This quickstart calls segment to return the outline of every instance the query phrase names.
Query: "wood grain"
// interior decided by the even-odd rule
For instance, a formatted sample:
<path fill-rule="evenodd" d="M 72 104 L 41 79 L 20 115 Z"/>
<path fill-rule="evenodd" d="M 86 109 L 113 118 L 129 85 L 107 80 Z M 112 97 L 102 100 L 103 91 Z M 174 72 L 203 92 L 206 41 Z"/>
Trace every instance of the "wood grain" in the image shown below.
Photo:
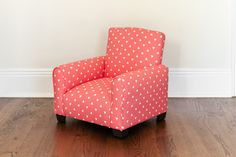
<path fill-rule="evenodd" d="M 113 137 L 110 129 L 96 125 L 72 119 L 67 119 L 66 125 L 58 125 L 53 112 L 53 99 L 25 98 L 0 98 L 0 157 L 111 157 L 130 157 L 134 156 L 147 157 L 213 157 L 236 156 L 236 99 L 225 99 L 213 98 L 209 99 L 177 98 L 169 100 L 169 109 L 166 120 L 167 121 L 156 124 L 155 118 L 131 128 L 129 136 L 125 139 L 121 140 Z"/>

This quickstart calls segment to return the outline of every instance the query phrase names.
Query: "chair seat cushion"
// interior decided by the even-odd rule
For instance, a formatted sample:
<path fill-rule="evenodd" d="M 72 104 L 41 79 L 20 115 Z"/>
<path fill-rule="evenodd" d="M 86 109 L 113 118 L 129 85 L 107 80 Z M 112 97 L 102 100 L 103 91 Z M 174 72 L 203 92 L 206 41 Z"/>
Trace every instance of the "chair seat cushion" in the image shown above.
<path fill-rule="evenodd" d="M 112 78 L 101 78 L 103 79 L 99 79 L 87 82 L 75 87 L 66 93 L 65 93 L 63 97 L 64 109 L 66 116 L 67 116 L 97 124 L 107 126 L 109 127 L 110 123 L 111 98 L 111 90 Z"/>

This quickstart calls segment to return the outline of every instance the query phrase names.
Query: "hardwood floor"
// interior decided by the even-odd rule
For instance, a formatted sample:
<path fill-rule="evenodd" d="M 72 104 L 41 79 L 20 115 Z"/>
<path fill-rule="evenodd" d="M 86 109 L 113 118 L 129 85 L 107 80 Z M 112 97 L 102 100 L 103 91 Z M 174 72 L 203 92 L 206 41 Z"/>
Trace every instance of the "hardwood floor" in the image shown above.
<path fill-rule="evenodd" d="M 215 157 L 236 156 L 236 99 L 183 99 L 181 98 L 169 100 L 169 110 L 165 122 L 158 123 L 153 119 L 132 128 L 128 137 L 122 140 L 114 138 L 111 133 L 110 129 L 96 125 L 72 119 L 67 119 L 66 125 L 58 125 L 53 110 L 53 99 L 7 98 L 0 98 L 0 157 L 46 157 L 50 156 L 55 157 L 94 157 L 103 157 L 107 156 L 116 157 L 130 157 L 134 156 L 155 157 L 164 157 L 168 156 L 179 157 L 206 157 L 210 156 Z"/>

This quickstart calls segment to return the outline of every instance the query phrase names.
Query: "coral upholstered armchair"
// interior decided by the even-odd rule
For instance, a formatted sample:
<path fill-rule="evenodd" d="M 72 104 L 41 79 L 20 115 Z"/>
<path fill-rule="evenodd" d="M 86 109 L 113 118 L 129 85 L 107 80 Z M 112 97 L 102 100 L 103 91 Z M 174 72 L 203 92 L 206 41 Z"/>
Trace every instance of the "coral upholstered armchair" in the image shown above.
<path fill-rule="evenodd" d="M 140 28 L 110 28 L 108 37 L 107 52 L 105 56 L 98 57 L 62 65 L 55 68 L 53 72 L 54 96 L 54 110 L 56 114 L 58 122 L 65 123 L 65 118 L 70 117 L 108 127 L 113 129 L 113 135 L 120 137 L 126 136 L 129 128 L 137 124 L 145 121 L 156 116 L 158 121 L 164 120 L 167 112 L 168 94 L 168 68 L 161 64 L 165 37 L 164 33 Z"/>

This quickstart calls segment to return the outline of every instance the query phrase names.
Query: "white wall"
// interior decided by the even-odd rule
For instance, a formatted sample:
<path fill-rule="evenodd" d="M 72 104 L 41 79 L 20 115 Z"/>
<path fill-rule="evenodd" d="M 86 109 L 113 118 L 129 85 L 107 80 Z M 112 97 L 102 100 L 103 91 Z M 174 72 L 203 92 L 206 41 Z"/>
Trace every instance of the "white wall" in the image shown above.
<path fill-rule="evenodd" d="M 235 0 L 231 0 L 230 6 L 231 10 L 231 39 L 232 43 L 231 41 L 232 57 L 232 64 L 233 62 L 232 67 L 232 88 L 233 86 L 232 92 L 233 94 L 232 95 L 236 97 L 236 2 Z"/>
<path fill-rule="evenodd" d="M 209 88 L 210 92 L 216 90 L 223 90 L 223 94 L 218 93 L 217 96 L 225 96 L 230 87 L 230 69 L 231 67 L 229 7 L 229 0 L 179 0 L 177 1 L 169 0 L 68 0 L 0 0 L 0 77 L 8 80 L 8 75 L 19 77 L 23 69 L 24 75 L 26 70 L 30 76 L 32 71 L 37 72 L 37 76 L 41 74 L 42 69 L 47 71 L 50 76 L 50 69 L 59 64 L 71 61 L 105 54 L 105 50 L 108 28 L 112 26 L 131 26 L 148 28 L 165 32 L 167 38 L 164 56 L 164 63 L 168 65 L 176 75 L 176 72 L 183 77 L 179 84 L 175 83 L 171 83 L 170 91 L 178 91 L 180 87 L 184 86 L 187 78 L 186 71 L 190 74 L 197 72 L 198 76 L 203 80 L 210 79 L 205 74 L 213 71 L 220 80 L 207 80 L 205 84 L 210 84 Z M 217 81 L 227 81 L 223 86 L 224 89 L 213 89 Z M 195 87 L 191 87 L 191 79 L 187 88 L 182 89 L 184 94 Z M 198 89 L 199 94 L 206 89 Z M 173 74 L 171 80 L 176 81 Z M 221 76 L 223 71 L 226 76 Z M 200 96 L 191 94 L 188 96 Z M 182 95 L 173 93 L 172 95 Z M 51 89 L 46 92 L 50 93 Z M 215 94 L 207 94 L 211 96 Z M 198 86 L 201 86 L 200 81 Z"/>

